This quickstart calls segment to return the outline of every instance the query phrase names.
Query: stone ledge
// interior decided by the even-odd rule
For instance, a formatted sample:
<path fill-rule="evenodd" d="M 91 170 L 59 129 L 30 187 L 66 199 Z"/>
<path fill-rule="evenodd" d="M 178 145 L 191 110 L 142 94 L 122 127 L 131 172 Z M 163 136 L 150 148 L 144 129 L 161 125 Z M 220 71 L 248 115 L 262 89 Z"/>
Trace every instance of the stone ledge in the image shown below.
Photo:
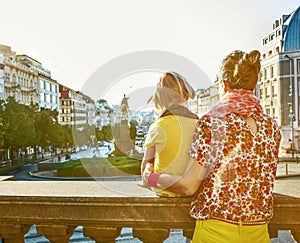
<path fill-rule="evenodd" d="M 69 233 L 75 227 L 81 225 L 86 233 L 94 239 L 103 239 L 103 232 L 113 239 L 122 227 L 133 227 L 133 235 L 144 238 L 143 242 L 162 242 L 160 236 L 154 241 L 152 236 L 158 236 L 167 234 L 170 228 L 183 229 L 185 236 L 191 237 L 195 221 L 188 215 L 191 197 L 180 197 L 174 198 L 158 197 L 151 191 L 139 186 L 141 182 L 127 181 L 108 182 L 90 181 L 47 181 L 43 182 L 25 181 L 0 181 L 0 221 L 2 225 L 9 225 L 13 227 L 0 228 L 0 233 L 7 238 L 16 235 L 12 242 L 23 242 L 24 234 L 22 227 L 27 227 L 33 224 L 37 225 L 37 229 L 47 237 L 55 238 L 57 243 L 68 242 Z M 277 229 L 291 230 L 296 240 L 300 241 L 300 198 L 282 193 L 275 195 L 274 206 L 274 215 L 268 227 L 272 238 L 277 237 Z M 63 230 L 60 236 L 53 234 L 58 228 Z M 18 236 L 21 241 L 15 241 Z M 18 232 L 12 231 L 13 228 Z"/>

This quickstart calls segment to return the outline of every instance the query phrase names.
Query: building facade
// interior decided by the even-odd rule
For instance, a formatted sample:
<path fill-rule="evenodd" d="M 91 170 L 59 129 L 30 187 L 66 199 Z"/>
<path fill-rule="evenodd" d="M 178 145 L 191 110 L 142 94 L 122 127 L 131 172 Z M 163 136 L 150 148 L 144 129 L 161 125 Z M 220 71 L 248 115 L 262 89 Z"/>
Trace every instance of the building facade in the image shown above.
<path fill-rule="evenodd" d="M 300 150 L 300 143 L 299 138 L 300 134 L 299 125 L 299 93 L 300 71 L 300 7 L 289 15 L 284 15 L 273 23 L 271 31 L 263 39 L 261 52 L 262 56 L 261 63 L 261 77 L 257 89 L 257 93 L 260 99 L 265 112 L 276 119 L 280 125 L 283 136 L 282 143 L 282 147 L 290 147 Z"/>
<path fill-rule="evenodd" d="M 96 124 L 97 128 L 101 130 L 103 126 L 106 126 L 110 124 L 113 125 L 115 124 L 111 122 L 114 120 L 110 118 L 114 117 L 110 115 L 114 114 L 113 111 L 113 110 L 108 104 L 106 100 L 102 99 L 99 99 L 95 104 L 95 108 L 96 114 L 95 112 Z"/>
<path fill-rule="evenodd" d="M 84 96 L 79 92 L 67 87 L 63 85 L 59 85 L 60 99 L 60 123 L 63 125 L 70 125 L 75 126 L 78 130 L 82 130 L 87 123 L 86 110 L 86 101 L 84 100 Z"/>
<path fill-rule="evenodd" d="M 4 58 L 3 54 L 0 53 L 0 99 L 4 99 L 5 97 L 4 81 Z"/>
<path fill-rule="evenodd" d="M 206 89 L 198 89 L 196 92 L 196 97 L 193 101 L 189 101 L 189 107 L 191 111 L 195 113 L 200 117 L 202 116 L 209 111 L 211 107 L 219 101 L 219 91 L 218 85 L 219 87 L 219 82 L 215 80 L 215 83 Z"/>
<path fill-rule="evenodd" d="M 19 59 L 15 52 L 11 51 L 11 47 L 0 45 L 0 51 L 3 56 L 3 65 L 4 63 L 3 71 L 4 87 L 5 93 L 4 98 L 6 99 L 10 96 L 14 97 L 16 101 L 20 103 L 25 105 L 38 104 L 39 97 L 38 88 L 38 73 L 32 66 L 29 60 L 23 60 L 25 61 Z"/>
<path fill-rule="evenodd" d="M 96 125 L 96 111 L 95 104 L 94 100 L 90 97 L 86 95 L 82 94 L 84 99 L 86 103 L 86 124 L 92 126 L 92 125 Z"/>
<path fill-rule="evenodd" d="M 17 55 L 17 62 L 22 63 L 28 63 L 32 69 L 36 71 L 38 74 L 38 81 L 37 85 L 38 93 L 38 104 L 40 109 L 45 109 L 45 108 L 59 111 L 59 85 L 55 79 L 54 81 L 51 77 L 51 72 L 43 67 L 41 63 L 30 57 L 26 55 Z"/>

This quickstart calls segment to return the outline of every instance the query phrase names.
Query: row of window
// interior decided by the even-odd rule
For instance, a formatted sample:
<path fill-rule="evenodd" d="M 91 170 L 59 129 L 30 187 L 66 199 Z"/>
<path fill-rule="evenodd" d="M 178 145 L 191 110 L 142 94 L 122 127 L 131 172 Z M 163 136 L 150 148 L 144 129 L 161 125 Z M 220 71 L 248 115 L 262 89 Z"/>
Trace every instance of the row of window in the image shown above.
<path fill-rule="evenodd" d="M 44 93 L 40 95 L 44 96 L 43 97 L 41 100 L 45 102 L 56 104 L 58 104 L 58 98 L 59 100 L 58 96 Z"/>
<path fill-rule="evenodd" d="M 270 78 L 270 79 L 275 77 L 281 75 L 281 76 L 294 74 L 294 65 L 292 62 L 291 64 L 289 60 L 284 60 L 279 63 L 275 63 L 267 67 L 264 67 L 261 73 L 263 80 L 266 80 Z M 300 72 L 300 60 L 297 60 L 297 74 L 299 74 Z"/>
<path fill-rule="evenodd" d="M 70 100 L 61 100 L 61 106 L 71 106 L 71 104 L 72 104 Z"/>
<path fill-rule="evenodd" d="M 18 77 L 14 74 L 13 74 L 11 80 L 9 75 L 8 77 L 8 81 L 18 84 L 25 87 L 36 87 L 36 82 L 34 81 L 33 80 L 31 76 L 30 79 L 26 78 Z"/>
<path fill-rule="evenodd" d="M 260 90 L 260 95 L 259 93 L 260 99 L 268 98 L 272 98 L 271 97 L 273 98 L 278 96 L 278 86 L 276 85 L 271 85 L 273 86 L 265 87 L 266 88 L 261 87 Z"/>
<path fill-rule="evenodd" d="M 20 102 L 21 103 L 30 103 L 32 100 L 34 103 L 34 99 L 32 95 L 26 95 L 22 93 L 18 92 L 8 92 L 7 94 L 6 92 L 6 97 L 13 96 L 11 97 L 15 97 L 16 101 Z"/>
<path fill-rule="evenodd" d="M 66 117 L 62 116 L 60 118 L 61 122 L 69 122 L 76 121 L 74 122 L 86 121 L 86 117 L 68 117 L 70 116 Z"/>
<path fill-rule="evenodd" d="M 47 82 L 44 80 L 40 80 L 40 88 L 44 89 L 48 91 L 58 93 L 58 84 L 55 84 Z"/>
<path fill-rule="evenodd" d="M 268 56 L 272 56 L 273 54 L 273 50 L 272 49 L 270 50 L 266 53 L 265 52 L 262 56 L 263 59 L 266 59 L 268 53 Z M 275 54 L 280 52 L 280 48 L 278 45 L 275 49 L 274 55 Z"/>
<path fill-rule="evenodd" d="M 269 44 L 268 43 L 273 41 L 273 40 L 281 35 L 281 31 L 282 30 L 278 29 L 276 31 L 272 33 L 267 37 L 266 36 L 263 40 L 263 45 Z"/>
<path fill-rule="evenodd" d="M 62 108 L 61 110 L 60 108 L 60 113 L 63 114 L 70 114 L 74 112 L 76 114 L 86 114 L 86 110 L 82 110 L 74 109 L 76 110 L 69 108 Z"/>
<path fill-rule="evenodd" d="M 274 119 L 278 119 L 278 109 L 276 108 L 269 108 L 269 107 L 265 109 L 266 114 L 274 118 Z"/>
<path fill-rule="evenodd" d="M 263 79 L 265 80 L 269 78 L 274 78 L 272 77 L 277 76 L 278 70 L 274 68 L 276 67 L 274 66 L 279 67 L 275 64 L 273 65 L 272 65 L 263 69 L 262 76 L 263 74 Z"/>

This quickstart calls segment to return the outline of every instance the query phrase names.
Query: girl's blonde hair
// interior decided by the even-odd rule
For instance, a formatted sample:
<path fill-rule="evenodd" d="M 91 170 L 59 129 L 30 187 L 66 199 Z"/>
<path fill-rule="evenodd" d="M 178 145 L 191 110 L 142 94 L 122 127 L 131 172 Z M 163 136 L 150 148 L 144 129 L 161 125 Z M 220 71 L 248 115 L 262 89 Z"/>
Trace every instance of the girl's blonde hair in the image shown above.
<path fill-rule="evenodd" d="M 152 101 L 153 99 L 156 108 L 161 109 L 168 108 L 169 106 L 178 104 L 182 103 L 186 101 L 190 98 L 193 99 L 195 96 L 195 92 L 191 85 L 187 82 L 183 76 L 175 72 L 166 72 L 160 79 L 155 94 L 150 98 L 148 102 Z"/>
<path fill-rule="evenodd" d="M 251 51 L 250 54 L 237 50 L 231 53 L 224 58 L 221 64 L 220 73 L 220 80 L 226 80 L 229 84 L 230 88 L 235 89 L 239 89 L 254 90 L 256 86 L 258 79 L 258 75 L 260 71 L 261 64 L 260 63 L 260 52 L 256 50 Z"/>

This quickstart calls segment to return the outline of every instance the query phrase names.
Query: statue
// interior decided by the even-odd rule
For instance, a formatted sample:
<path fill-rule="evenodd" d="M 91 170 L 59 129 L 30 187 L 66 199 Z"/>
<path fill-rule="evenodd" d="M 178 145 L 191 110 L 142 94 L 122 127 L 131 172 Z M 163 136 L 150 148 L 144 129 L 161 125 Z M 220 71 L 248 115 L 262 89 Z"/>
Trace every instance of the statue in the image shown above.
<path fill-rule="evenodd" d="M 122 120 L 127 120 L 128 118 L 128 112 L 129 108 L 128 101 L 129 98 L 124 94 L 124 96 L 122 100 L 120 108 L 122 112 Z"/>
<path fill-rule="evenodd" d="M 133 137 L 133 131 L 130 131 L 130 129 L 128 125 L 128 113 L 129 109 L 128 100 L 129 99 L 124 93 L 124 96 L 121 102 L 120 109 L 122 113 L 122 116 L 121 123 L 114 126 L 115 149 L 116 150 L 112 153 L 116 156 L 121 156 L 128 155 L 132 153 L 135 153 L 135 147 L 134 140 L 130 137 Z"/>

